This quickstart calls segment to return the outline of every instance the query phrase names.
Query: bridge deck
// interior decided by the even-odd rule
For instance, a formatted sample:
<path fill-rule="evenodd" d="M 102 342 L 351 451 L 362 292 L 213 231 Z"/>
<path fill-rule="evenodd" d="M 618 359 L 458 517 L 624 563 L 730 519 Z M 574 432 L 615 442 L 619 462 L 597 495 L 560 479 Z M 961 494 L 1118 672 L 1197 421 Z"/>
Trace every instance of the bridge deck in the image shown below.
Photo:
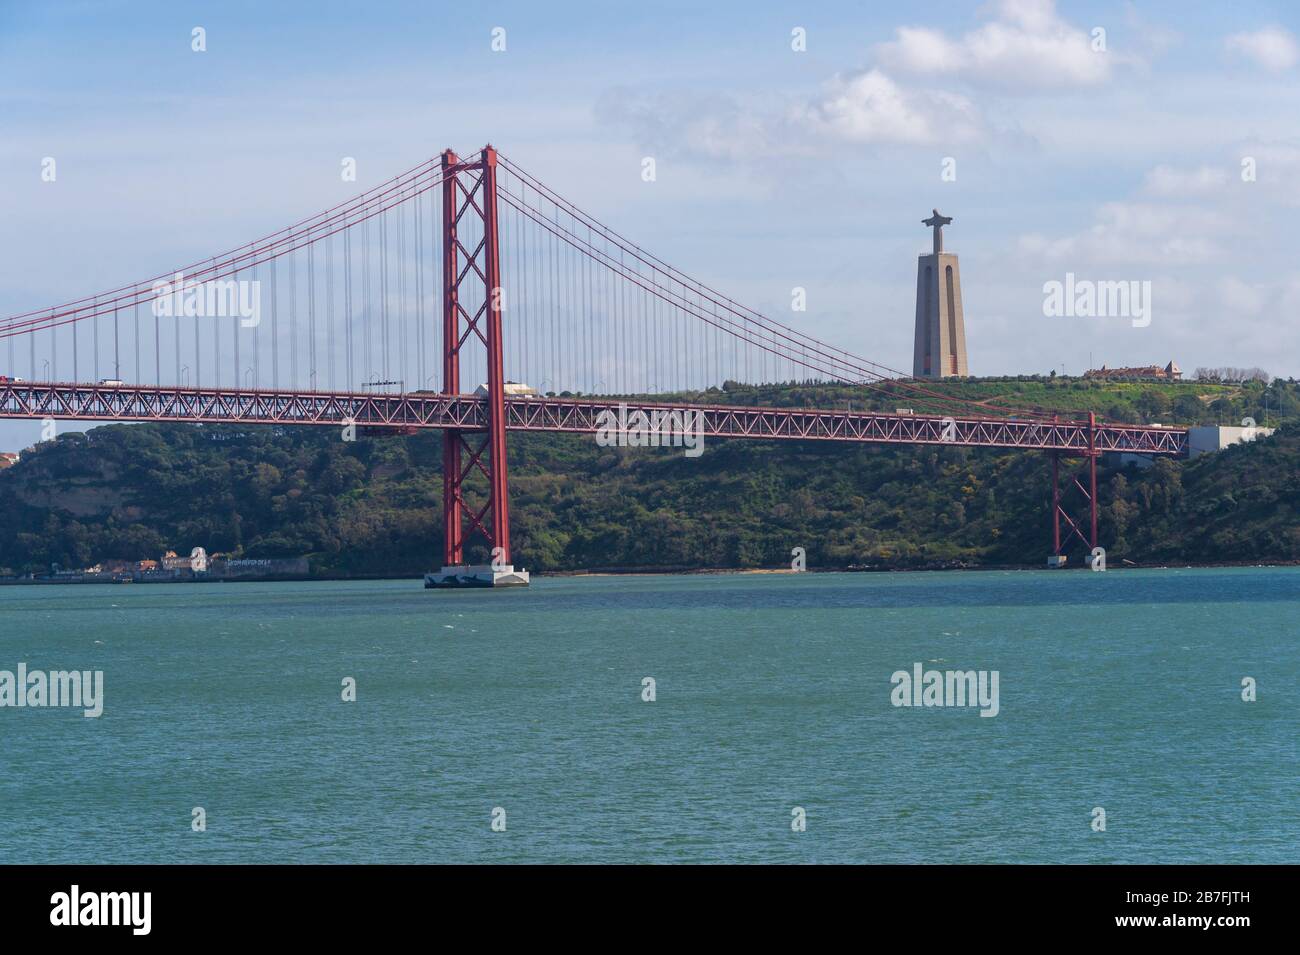
<path fill-rule="evenodd" d="M 905 415 L 825 409 L 777 408 L 669 404 L 604 398 L 506 398 L 506 427 L 511 430 L 594 434 L 610 420 L 601 418 L 602 411 L 635 429 L 642 421 L 635 415 L 690 411 L 691 421 L 666 417 L 666 433 L 678 433 L 684 427 L 707 438 L 840 441 L 862 443 L 954 445 L 1062 451 L 1085 455 L 1090 447 L 1088 422 L 999 419 L 963 416 Z M 0 418 L 217 423 L 372 426 L 405 429 L 443 429 L 484 430 L 487 424 L 487 401 L 472 395 L 392 394 L 254 391 L 230 389 L 11 382 L 0 383 Z M 1188 430 L 1099 423 L 1095 429 L 1095 450 L 1181 457 L 1188 453 Z"/>

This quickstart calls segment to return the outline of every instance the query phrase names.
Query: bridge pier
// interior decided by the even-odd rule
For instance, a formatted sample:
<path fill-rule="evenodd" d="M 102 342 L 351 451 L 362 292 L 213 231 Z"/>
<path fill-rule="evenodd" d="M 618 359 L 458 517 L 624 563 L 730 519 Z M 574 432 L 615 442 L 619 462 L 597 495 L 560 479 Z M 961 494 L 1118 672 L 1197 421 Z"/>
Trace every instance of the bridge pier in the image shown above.
<path fill-rule="evenodd" d="M 1089 446 L 1085 453 L 1086 466 L 1082 473 L 1070 476 L 1071 486 L 1077 489 L 1088 507 L 1088 521 L 1076 521 L 1063 506 L 1060 479 L 1060 451 L 1049 451 L 1051 466 L 1051 503 L 1053 536 L 1052 549 L 1047 562 L 1049 568 L 1064 568 L 1068 562 L 1062 539 L 1062 521 L 1066 526 L 1065 544 L 1076 536 L 1084 544 L 1090 554 L 1098 547 L 1097 474 L 1097 463 L 1099 455 L 1096 445 L 1096 428 L 1095 413 L 1089 412 L 1088 438 Z"/>

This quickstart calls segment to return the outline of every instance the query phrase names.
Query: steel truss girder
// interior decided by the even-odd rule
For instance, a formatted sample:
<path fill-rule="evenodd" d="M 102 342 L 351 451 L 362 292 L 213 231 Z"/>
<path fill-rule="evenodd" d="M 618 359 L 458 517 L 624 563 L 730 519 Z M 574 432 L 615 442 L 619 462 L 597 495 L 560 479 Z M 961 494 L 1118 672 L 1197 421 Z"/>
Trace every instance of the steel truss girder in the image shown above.
<path fill-rule="evenodd" d="M 488 400 L 470 394 L 375 394 L 255 391 L 232 389 L 20 383 L 0 383 L 0 417 L 97 421 L 183 421 L 205 423 L 340 425 L 350 423 L 379 427 L 481 431 L 488 429 Z M 695 406 L 627 401 L 627 412 L 698 411 L 704 437 L 983 447 L 1066 452 L 1082 458 L 1089 453 L 1089 423 L 966 418 L 829 410 Z M 596 433 L 601 412 L 620 413 L 618 399 L 510 398 L 504 400 L 505 428 L 520 431 Z M 1119 452 L 1176 457 L 1188 455 L 1187 429 L 1098 424 L 1095 428 L 1096 453 Z"/>
<path fill-rule="evenodd" d="M 945 445 L 1073 452 L 1080 456 L 1090 453 L 1090 423 L 972 418 L 930 415 L 901 415 L 833 410 L 674 405 L 626 401 L 627 415 L 689 410 L 698 413 L 704 437 L 844 441 L 862 443 Z M 507 427 L 513 430 L 597 432 L 599 417 L 603 412 L 620 413 L 621 403 L 612 399 L 506 398 Z M 1187 430 L 1183 429 L 1114 425 L 1095 425 L 1095 451 L 1177 456 L 1187 456 Z"/>

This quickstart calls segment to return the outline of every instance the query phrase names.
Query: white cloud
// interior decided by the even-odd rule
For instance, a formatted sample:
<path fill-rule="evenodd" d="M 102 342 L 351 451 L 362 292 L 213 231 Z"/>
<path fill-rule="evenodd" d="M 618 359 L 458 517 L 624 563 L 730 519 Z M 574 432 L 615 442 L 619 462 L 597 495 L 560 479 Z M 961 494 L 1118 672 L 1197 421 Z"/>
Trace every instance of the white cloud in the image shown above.
<path fill-rule="evenodd" d="M 1098 266 L 1149 265 L 1176 266 L 1198 265 L 1224 258 L 1225 251 L 1218 239 L 1232 231 L 1233 220 L 1214 211 L 1196 208 L 1163 206 L 1149 203 L 1107 202 L 1100 207 L 1091 226 L 1082 232 L 1055 238 L 1036 233 L 1021 236 L 1018 243 L 1020 254 L 1076 271 Z"/>
<path fill-rule="evenodd" d="M 905 90 L 880 71 L 874 69 L 835 78 L 821 98 L 801 111 L 802 119 L 813 128 L 833 138 L 848 142 L 928 145 L 943 142 L 963 143 L 981 138 L 984 125 L 974 104 L 964 97 L 940 91 Z"/>
<path fill-rule="evenodd" d="M 1194 168 L 1182 168 L 1160 164 L 1148 173 L 1143 187 L 1147 193 L 1155 196 L 1174 197 L 1209 194 L 1217 191 L 1227 184 L 1229 177 L 1227 169 L 1210 166 L 1201 166 Z"/>
<path fill-rule="evenodd" d="M 909 89 L 898 84 L 877 69 L 838 75 L 816 93 L 774 104 L 770 99 L 684 92 L 649 97 L 624 88 L 609 92 L 596 105 L 600 120 L 630 127 L 639 146 L 661 155 L 683 155 L 702 159 L 738 162 L 767 162 L 773 157 L 813 157 L 827 142 L 866 145 L 927 146 L 942 143 L 966 143 L 986 138 L 987 128 L 980 112 L 968 98 L 942 91 Z"/>
<path fill-rule="evenodd" d="M 1226 276 L 1217 283 L 1218 297 L 1225 310 L 1238 315 L 1256 315 L 1262 311 L 1268 296 L 1262 286 L 1249 284 L 1234 276 Z"/>
<path fill-rule="evenodd" d="M 1242 155 L 1248 155 L 1256 159 L 1260 165 L 1281 168 L 1293 173 L 1300 164 L 1300 147 L 1286 142 L 1271 142 L 1256 141 L 1246 143 L 1239 148 Z"/>
<path fill-rule="evenodd" d="M 1290 69 L 1300 60 L 1300 47 L 1291 33 L 1280 27 L 1272 26 L 1252 32 L 1242 32 L 1228 36 L 1225 40 L 1225 47 L 1229 53 L 1245 57 L 1267 71 L 1280 72 Z"/>
<path fill-rule="evenodd" d="M 1123 20 L 1125 29 L 1124 48 L 1138 51 L 1143 60 L 1158 58 L 1181 44 L 1184 38 L 1179 31 L 1139 13 L 1135 5 L 1127 4 L 1124 11 Z"/>
<path fill-rule="evenodd" d="M 1238 170 L 1242 169 L 1244 160 L 1249 160 L 1253 165 L 1256 181 L 1232 183 L 1240 188 L 1240 196 L 1243 201 L 1265 202 L 1278 206 L 1294 207 L 1300 204 L 1300 147 L 1288 141 L 1271 141 L 1250 140 L 1240 143 L 1232 149 Z M 1234 179 L 1241 179 L 1239 172 L 1234 175 Z"/>
<path fill-rule="evenodd" d="M 1033 280 L 1060 279 L 1070 270 L 1081 280 L 1151 280 L 1156 314 L 1149 333 L 1140 336 L 1141 346 L 1125 352 L 1122 341 L 1089 341 L 1088 345 L 1118 364 L 1114 355 L 1141 352 L 1137 360 L 1148 361 L 1148 354 L 1166 351 L 1186 367 L 1216 364 L 1265 365 L 1275 374 L 1291 373 L 1300 333 L 1274 318 L 1292 313 L 1300 302 L 1300 276 L 1277 250 L 1285 248 L 1274 239 L 1285 226 L 1287 207 L 1275 201 L 1282 188 L 1268 185 L 1264 175 L 1285 181 L 1285 170 L 1295 170 L 1300 151 L 1286 143 L 1254 143 L 1225 148 L 1222 164 L 1156 165 L 1145 177 L 1141 198 L 1101 204 L 1086 227 L 1019 235 L 1011 257 Z M 1259 157 L 1261 177 L 1258 183 L 1240 183 L 1236 165 L 1237 153 Z M 1073 332 L 1076 344 L 1094 330 Z M 1098 326 L 1098 335 L 1115 331 Z"/>
<path fill-rule="evenodd" d="M 789 136 L 767 102 L 722 94 L 685 91 L 648 95 L 623 87 L 606 92 L 597 102 L 595 111 L 598 121 L 628 127 L 634 135 L 637 145 L 657 156 L 689 156 L 698 159 L 732 161 L 758 160 L 777 152 L 786 153 L 799 149 L 798 139 Z"/>
<path fill-rule="evenodd" d="M 1090 32 L 1058 17 L 1053 0 L 1001 0 L 996 4 L 994 20 L 954 40 L 931 28 L 899 27 L 896 40 L 879 46 L 876 52 L 885 66 L 907 72 L 956 75 L 973 82 L 1028 92 L 1050 89 L 1094 86 L 1107 81 L 1116 53 L 1094 51 Z"/>

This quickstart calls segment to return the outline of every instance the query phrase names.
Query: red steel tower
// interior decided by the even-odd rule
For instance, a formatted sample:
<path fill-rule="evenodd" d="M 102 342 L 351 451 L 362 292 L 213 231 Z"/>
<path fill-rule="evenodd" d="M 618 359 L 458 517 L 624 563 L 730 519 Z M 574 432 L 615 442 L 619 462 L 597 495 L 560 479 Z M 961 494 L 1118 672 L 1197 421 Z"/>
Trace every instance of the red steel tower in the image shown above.
<path fill-rule="evenodd" d="M 476 338 L 486 354 L 487 378 L 486 429 L 447 429 L 443 437 L 443 515 L 445 532 L 443 573 L 426 575 L 426 586 L 495 586 L 527 584 L 527 573 L 513 571 L 510 548 L 503 367 L 502 318 L 505 303 L 501 283 L 497 194 L 497 152 L 489 144 L 475 161 L 462 160 L 450 148 L 442 153 L 443 301 L 443 394 L 456 397 L 462 393 L 460 361 L 462 350 Z M 487 541 L 492 557 L 491 569 L 466 567 L 465 545 L 476 531 Z M 487 499 L 478 507 L 465 496 L 469 478 L 477 471 L 488 481 Z"/>

